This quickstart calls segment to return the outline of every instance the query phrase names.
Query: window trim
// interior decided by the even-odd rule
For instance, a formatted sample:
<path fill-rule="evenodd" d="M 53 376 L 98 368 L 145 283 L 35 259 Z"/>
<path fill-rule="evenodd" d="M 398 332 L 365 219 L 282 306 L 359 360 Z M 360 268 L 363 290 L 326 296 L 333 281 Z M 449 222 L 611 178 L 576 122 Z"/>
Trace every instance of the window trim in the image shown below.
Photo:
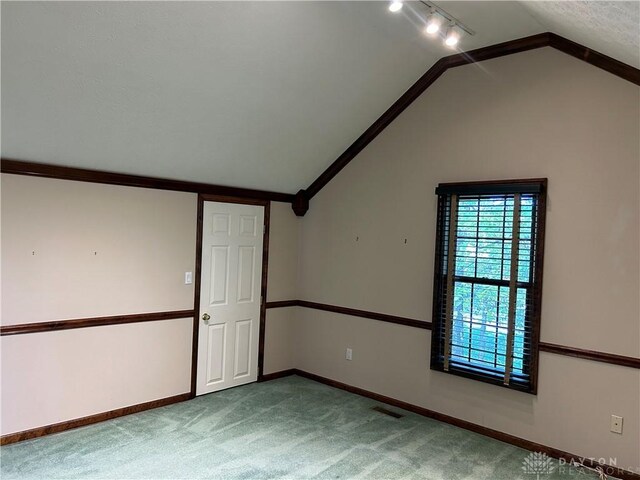
<path fill-rule="evenodd" d="M 546 219 L 547 178 L 481 181 L 450 183 L 440 183 L 436 189 L 438 195 L 435 252 L 432 317 L 430 369 L 480 381 L 532 394 L 537 395 L 542 291 L 543 267 Z M 534 193 L 538 195 L 537 201 L 536 236 L 535 241 L 534 272 L 530 295 L 533 295 L 533 317 L 531 321 L 529 380 L 528 384 L 516 383 L 505 385 L 502 377 L 474 373 L 466 369 L 450 368 L 445 371 L 443 358 L 444 339 L 441 335 L 441 313 L 447 302 L 441 296 L 443 282 L 449 281 L 443 267 L 443 256 L 448 255 L 443 251 L 448 243 L 444 236 L 449 234 L 448 220 L 442 217 L 446 214 L 446 196 L 461 195 L 509 194 L 510 193 Z"/>

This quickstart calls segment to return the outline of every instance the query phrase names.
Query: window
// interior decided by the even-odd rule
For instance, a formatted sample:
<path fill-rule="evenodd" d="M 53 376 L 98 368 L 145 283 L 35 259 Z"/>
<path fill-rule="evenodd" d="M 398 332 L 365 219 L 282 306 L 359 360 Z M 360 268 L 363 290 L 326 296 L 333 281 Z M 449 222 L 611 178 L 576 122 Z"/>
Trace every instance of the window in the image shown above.
<path fill-rule="evenodd" d="M 532 393 L 536 393 L 546 190 L 546 179 L 474 183 L 440 184 L 436 190 L 438 201 L 431 368 Z"/>

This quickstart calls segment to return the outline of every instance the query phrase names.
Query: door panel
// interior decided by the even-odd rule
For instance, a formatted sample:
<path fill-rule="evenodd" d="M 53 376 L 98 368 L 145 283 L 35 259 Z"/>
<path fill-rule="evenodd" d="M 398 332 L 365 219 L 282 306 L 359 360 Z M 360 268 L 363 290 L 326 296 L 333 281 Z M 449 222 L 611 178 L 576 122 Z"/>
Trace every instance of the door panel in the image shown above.
<path fill-rule="evenodd" d="M 239 234 L 243 236 L 256 237 L 256 230 L 257 216 L 248 216 L 244 215 L 240 217 L 240 225 Z"/>
<path fill-rule="evenodd" d="M 228 268 L 229 250 L 229 246 L 214 246 L 211 253 L 210 286 L 209 306 L 222 305 L 227 303 Z"/>
<path fill-rule="evenodd" d="M 212 234 L 217 235 L 215 234 L 229 235 L 230 231 L 229 232 L 230 223 L 228 214 L 213 214 L 212 223 Z"/>
<path fill-rule="evenodd" d="M 238 303 L 253 302 L 253 287 L 255 271 L 255 248 L 252 246 L 240 246 L 239 251 L 238 280 Z"/>
<path fill-rule="evenodd" d="M 198 365 L 195 392 L 199 395 L 257 380 L 258 345 L 261 299 L 260 295 L 262 271 L 264 207 L 232 203 L 204 202 L 203 223 L 200 300 L 200 324 L 198 342 Z M 203 315 L 208 316 L 208 320 L 203 320 Z"/>
<path fill-rule="evenodd" d="M 206 387 L 224 381 L 226 334 L 226 324 L 217 324 L 215 325 L 210 325 L 205 328 L 207 337 L 207 366 Z"/>
<path fill-rule="evenodd" d="M 251 350 L 252 324 L 251 320 L 244 320 L 236 322 L 235 332 L 236 334 L 235 348 L 234 379 L 236 379 L 247 376 L 250 372 L 251 356 Z"/>

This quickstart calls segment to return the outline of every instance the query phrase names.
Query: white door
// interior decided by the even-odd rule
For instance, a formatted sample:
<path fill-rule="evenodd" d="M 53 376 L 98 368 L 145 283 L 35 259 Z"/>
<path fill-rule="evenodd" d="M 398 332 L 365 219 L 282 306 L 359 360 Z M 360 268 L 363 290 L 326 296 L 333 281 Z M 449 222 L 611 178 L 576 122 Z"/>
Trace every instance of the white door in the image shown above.
<path fill-rule="evenodd" d="M 196 394 L 200 395 L 251 382 L 257 381 L 259 328 L 260 322 L 262 264 L 264 225 L 264 207 L 231 203 L 204 202 L 203 220 L 200 306 L 200 320 L 198 344 L 198 360 Z"/>

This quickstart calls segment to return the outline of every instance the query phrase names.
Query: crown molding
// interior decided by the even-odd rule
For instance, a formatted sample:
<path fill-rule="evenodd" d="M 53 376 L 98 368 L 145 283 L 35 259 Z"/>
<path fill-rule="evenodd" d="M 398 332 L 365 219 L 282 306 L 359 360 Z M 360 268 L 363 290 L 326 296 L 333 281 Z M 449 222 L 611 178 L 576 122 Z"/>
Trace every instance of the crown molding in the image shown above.
<path fill-rule="evenodd" d="M 640 70 L 553 33 L 547 32 L 451 55 L 441 58 L 359 137 L 304 191 L 307 210 L 295 210 L 297 215 L 302 216 L 307 212 L 309 201 L 337 175 L 352 160 L 448 69 L 540 48 L 551 47 L 588 63 L 635 84 L 640 86 Z"/>
<path fill-rule="evenodd" d="M 3 173 L 97 183 L 115 185 L 185 192 L 258 200 L 264 200 L 290 203 L 294 201 L 295 196 L 291 194 L 260 190 L 218 185 L 126 174 L 62 166 L 18 160 L 6 158 L 2 158 L 0 162 L 0 171 Z"/>

